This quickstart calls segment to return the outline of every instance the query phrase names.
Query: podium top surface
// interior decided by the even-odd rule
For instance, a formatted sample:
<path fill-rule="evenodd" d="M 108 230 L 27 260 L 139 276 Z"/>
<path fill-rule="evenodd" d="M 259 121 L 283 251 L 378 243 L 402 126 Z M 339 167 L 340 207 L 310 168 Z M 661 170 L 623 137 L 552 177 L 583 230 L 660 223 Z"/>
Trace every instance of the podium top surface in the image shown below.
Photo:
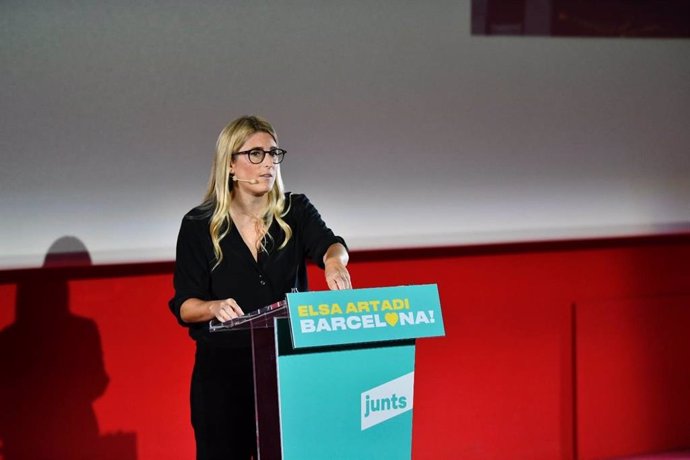
<path fill-rule="evenodd" d="M 292 340 L 294 348 L 329 346 L 376 342 L 384 342 L 429 337 L 444 336 L 445 332 L 437 285 L 430 284 L 332 291 L 317 291 L 287 294 L 287 299 L 258 309 L 247 314 L 225 322 L 211 320 L 208 325 L 211 332 L 234 331 L 263 328 L 274 328 L 274 318 L 289 318 Z"/>

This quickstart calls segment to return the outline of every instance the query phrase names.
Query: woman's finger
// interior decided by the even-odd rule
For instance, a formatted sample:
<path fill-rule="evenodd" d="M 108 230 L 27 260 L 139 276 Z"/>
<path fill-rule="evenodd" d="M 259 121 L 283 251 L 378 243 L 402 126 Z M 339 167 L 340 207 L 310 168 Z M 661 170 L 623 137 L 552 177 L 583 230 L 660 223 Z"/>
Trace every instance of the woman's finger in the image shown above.
<path fill-rule="evenodd" d="M 232 310 L 232 311 L 236 316 L 240 316 L 244 315 L 244 313 L 242 309 L 239 305 L 234 299 L 230 298 L 226 300 L 226 301 Z"/>

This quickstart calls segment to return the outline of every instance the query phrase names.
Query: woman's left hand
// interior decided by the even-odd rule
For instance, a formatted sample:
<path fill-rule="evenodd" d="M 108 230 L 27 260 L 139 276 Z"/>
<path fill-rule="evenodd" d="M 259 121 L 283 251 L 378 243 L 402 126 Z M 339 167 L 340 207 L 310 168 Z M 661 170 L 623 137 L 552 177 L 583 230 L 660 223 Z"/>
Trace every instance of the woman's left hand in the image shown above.
<path fill-rule="evenodd" d="M 345 265 L 337 258 L 326 260 L 325 265 L 325 276 L 328 287 L 332 290 L 352 289 L 350 275 Z"/>

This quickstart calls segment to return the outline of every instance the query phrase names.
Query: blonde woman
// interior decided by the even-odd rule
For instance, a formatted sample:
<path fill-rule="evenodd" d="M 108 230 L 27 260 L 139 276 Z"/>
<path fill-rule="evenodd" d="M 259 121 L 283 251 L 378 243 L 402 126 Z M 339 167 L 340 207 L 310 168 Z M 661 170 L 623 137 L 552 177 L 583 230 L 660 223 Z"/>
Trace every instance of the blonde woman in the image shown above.
<path fill-rule="evenodd" d="M 279 166 L 287 152 L 279 147 L 274 127 L 258 116 L 244 116 L 233 121 L 222 130 L 218 139 L 207 192 L 203 203 L 184 216 L 178 238 L 174 281 L 175 295 L 168 305 L 181 324 L 187 327 L 197 346 L 191 389 L 191 407 L 198 459 L 248 459 L 256 454 L 251 353 L 248 333 L 209 334 L 207 322 L 214 318 L 224 321 L 282 299 L 294 289 L 307 291 L 305 259 L 310 258 L 323 268 L 329 289 L 350 289 L 351 283 L 347 268 L 348 254 L 344 241 L 326 226 L 317 211 L 304 195 L 285 193 Z"/>

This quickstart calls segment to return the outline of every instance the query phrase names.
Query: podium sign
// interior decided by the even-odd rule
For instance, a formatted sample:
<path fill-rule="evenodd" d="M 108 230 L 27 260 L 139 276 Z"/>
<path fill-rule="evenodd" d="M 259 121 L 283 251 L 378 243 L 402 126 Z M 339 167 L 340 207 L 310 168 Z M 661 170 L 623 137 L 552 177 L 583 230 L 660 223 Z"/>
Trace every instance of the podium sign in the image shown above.
<path fill-rule="evenodd" d="M 437 285 L 420 285 L 334 291 L 322 291 L 288 294 L 287 298 L 294 348 L 385 341 L 425 337 L 444 336 L 444 328 Z"/>
<path fill-rule="evenodd" d="M 436 284 L 385 288 L 314 292 L 287 294 L 289 318 L 276 319 L 275 328 L 281 443 L 282 460 L 367 460 L 402 460 L 411 458 L 412 416 L 414 389 L 415 338 L 445 335 Z"/>

